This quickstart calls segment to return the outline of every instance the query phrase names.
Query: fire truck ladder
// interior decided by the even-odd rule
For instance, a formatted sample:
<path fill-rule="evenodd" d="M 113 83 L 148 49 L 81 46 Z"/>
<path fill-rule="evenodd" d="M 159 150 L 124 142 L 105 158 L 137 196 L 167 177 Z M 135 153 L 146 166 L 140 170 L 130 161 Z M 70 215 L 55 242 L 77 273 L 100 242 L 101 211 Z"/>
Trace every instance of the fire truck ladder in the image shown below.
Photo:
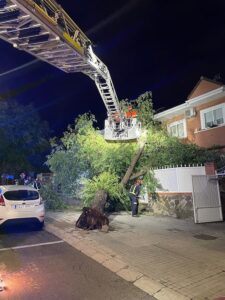
<path fill-rule="evenodd" d="M 137 139 L 140 135 L 140 125 L 134 120 L 132 126 L 128 126 L 124 120 L 110 74 L 106 66 L 94 53 L 89 39 L 62 8 L 62 7 L 53 0 L 0 0 L 0 38 L 10 43 L 16 48 L 23 50 L 67 73 L 82 72 L 94 80 L 107 110 L 108 118 L 105 122 L 105 131 L 104 135 L 106 140 L 124 140 Z M 115 116 L 117 116 L 117 122 L 115 122 Z"/>

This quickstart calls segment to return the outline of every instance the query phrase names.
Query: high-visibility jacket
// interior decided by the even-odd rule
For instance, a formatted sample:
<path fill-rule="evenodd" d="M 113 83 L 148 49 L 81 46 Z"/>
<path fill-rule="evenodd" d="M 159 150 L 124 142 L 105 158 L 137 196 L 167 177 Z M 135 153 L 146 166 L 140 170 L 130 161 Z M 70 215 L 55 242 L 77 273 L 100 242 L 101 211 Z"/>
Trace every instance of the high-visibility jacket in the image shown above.
<path fill-rule="evenodd" d="M 125 113 L 127 119 L 128 118 L 136 118 L 137 116 L 137 111 L 133 110 L 131 111 L 129 111 Z"/>
<path fill-rule="evenodd" d="M 140 193 L 141 187 L 138 183 L 137 185 L 132 185 L 130 189 L 129 193 L 136 196 L 137 197 L 138 197 Z"/>

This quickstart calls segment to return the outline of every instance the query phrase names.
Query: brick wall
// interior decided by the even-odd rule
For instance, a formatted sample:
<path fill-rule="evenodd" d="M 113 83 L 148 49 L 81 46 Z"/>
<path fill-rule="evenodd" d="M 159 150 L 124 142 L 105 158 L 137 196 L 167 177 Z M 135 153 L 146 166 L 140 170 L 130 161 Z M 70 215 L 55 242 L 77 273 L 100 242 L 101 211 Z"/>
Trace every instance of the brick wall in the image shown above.
<path fill-rule="evenodd" d="M 216 89 L 220 87 L 222 85 L 211 81 L 200 79 L 196 86 L 188 97 L 188 99 L 191 99 L 202 95 L 206 93 Z"/>
<path fill-rule="evenodd" d="M 222 97 L 224 98 L 214 100 L 208 103 L 200 104 L 202 105 L 195 106 L 196 114 L 196 116 L 191 118 L 187 118 L 186 120 L 187 130 L 187 138 L 181 139 L 181 142 L 186 143 L 192 143 L 196 144 L 201 147 L 205 147 L 207 148 L 211 147 L 215 145 L 225 145 L 225 126 L 221 126 L 204 130 L 201 130 L 201 128 L 200 111 L 207 108 L 223 103 L 225 103 L 225 97 Z M 185 118 L 184 114 L 182 114 L 172 118 L 168 121 L 166 122 L 166 126 L 174 122 L 181 120 Z"/>
<path fill-rule="evenodd" d="M 214 162 L 209 162 L 205 163 L 205 171 L 206 175 L 215 175 L 216 173 L 216 166 Z"/>
<path fill-rule="evenodd" d="M 215 145 L 221 146 L 225 146 L 225 126 L 220 126 L 222 127 L 217 127 L 195 133 L 195 137 L 194 142 L 195 143 L 201 147 L 209 148 Z"/>
<path fill-rule="evenodd" d="M 186 120 L 187 122 L 187 136 L 188 142 L 194 143 L 200 146 L 201 147 L 210 147 L 214 145 L 225 145 L 225 126 L 217 127 L 204 130 L 201 130 L 200 111 L 207 108 L 223 103 L 225 103 L 225 99 L 223 96 L 223 98 L 212 101 L 195 107 L 196 112 L 196 116 L 192 118 Z"/>

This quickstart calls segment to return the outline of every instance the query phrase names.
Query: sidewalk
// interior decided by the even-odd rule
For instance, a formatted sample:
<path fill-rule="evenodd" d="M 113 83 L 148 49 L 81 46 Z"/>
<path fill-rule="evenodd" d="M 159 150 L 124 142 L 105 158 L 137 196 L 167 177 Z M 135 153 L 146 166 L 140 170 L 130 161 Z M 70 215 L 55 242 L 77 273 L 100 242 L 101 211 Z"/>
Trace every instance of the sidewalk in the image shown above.
<path fill-rule="evenodd" d="M 76 229 L 74 225 L 80 213 L 74 212 L 47 212 L 46 229 L 56 235 L 63 239 L 74 247 L 97 261 L 112 271 L 159 300 L 211 300 L 225 296 L 225 223 L 209 224 L 194 224 L 192 220 L 180 220 L 167 217 L 162 217 L 142 216 L 138 218 L 133 218 L 126 213 L 116 214 L 111 215 L 110 220 L 110 231 L 107 233 L 96 231 L 85 231 Z"/>

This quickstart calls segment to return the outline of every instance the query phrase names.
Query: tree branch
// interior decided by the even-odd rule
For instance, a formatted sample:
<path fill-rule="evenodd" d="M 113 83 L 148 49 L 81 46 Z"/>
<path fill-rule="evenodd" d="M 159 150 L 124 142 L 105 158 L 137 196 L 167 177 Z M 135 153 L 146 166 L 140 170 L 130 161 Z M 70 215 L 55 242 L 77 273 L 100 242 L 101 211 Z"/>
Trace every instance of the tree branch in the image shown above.
<path fill-rule="evenodd" d="M 144 175 L 148 170 L 149 169 L 145 168 L 139 171 L 140 172 L 135 173 L 130 176 L 129 180 L 133 180 L 139 177 L 140 176 Z"/>
<path fill-rule="evenodd" d="M 146 136 L 144 135 L 143 139 L 140 144 L 140 147 L 137 152 L 134 156 L 129 167 L 128 168 L 124 176 L 121 181 L 121 183 L 124 187 L 126 185 L 129 180 L 130 177 L 133 171 L 133 170 L 139 159 L 140 158 L 145 146 L 146 142 Z"/>

